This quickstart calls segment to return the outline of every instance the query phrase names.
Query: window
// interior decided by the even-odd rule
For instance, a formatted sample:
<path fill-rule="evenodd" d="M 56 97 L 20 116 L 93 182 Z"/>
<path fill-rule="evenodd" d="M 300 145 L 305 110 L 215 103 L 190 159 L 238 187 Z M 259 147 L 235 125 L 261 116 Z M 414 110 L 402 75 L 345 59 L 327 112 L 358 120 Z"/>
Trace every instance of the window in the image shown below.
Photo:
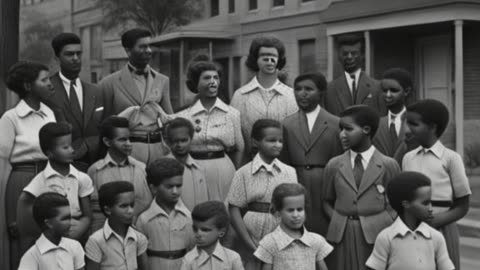
<path fill-rule="evenodd" d="M 219 0 L 211 0 L 210 3 L 211 4 L 210 7 L 210 11 L 211 17 L 218 16 L 219 14 Z"/>
<path fill-rule="evenodd" d="M 249 0 L 249 10 L 255 10 L 259 7 L 258 6 L 257 0 Z"/>
<path fill-rule="evenodd" d="M 286 5 L 285 4 L 285 0 L 273 0 L 273 7 L 282 6 Z"/>
<path fill-rule="evenodd" d="M 235 11 L 235 0 L 229 0 L 229 4 L 228 11 L 230 13 L 234 13 Z"/>
<path fill-rule="evenodd" d="M 90 37 L 90 59 L 93 60 L 101 62 L 102 60 L 102 49 L 103 45 L 102 30 L 102 26 L 103 25 L 99 24 L 98 25 L 94 25 L 90 27 L 91 36 Z"/>
<path fill-rule="evenodd" d="M 315 43 L 315 39 L 309 39 L 307 40 L 300 40 L 299 43 L 299 74 L 314 72 L 316 72 L 316 64 Z"/>

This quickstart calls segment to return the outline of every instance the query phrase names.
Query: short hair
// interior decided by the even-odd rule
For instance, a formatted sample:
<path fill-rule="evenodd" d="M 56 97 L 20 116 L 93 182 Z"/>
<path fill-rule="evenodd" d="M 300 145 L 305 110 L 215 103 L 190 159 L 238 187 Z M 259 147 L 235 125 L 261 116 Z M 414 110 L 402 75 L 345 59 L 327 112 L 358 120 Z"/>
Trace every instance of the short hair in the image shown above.
<path fill-rule="evenodd" d="M 53 49 L 56 56 L 58 56 L 62 50 L 64 46 L 72 44 L 81 44 L 81 40 L 80 40 L 79 36 L 73 33 L 61 33 L 56 36 L 52 39 L 51 45 Z"/>
<path fill-rule="evenodd" d="M 404 209 L 402 203 L 404 201 L 412 201 L 415 197 L 415 192 L 418 188 L 431 185 L 431 180 L 425 175 L 421 173 L 417 172 L 409 171 L 405 171 L 407 172 L 402 172 L 391 179 L 387 187 L 386 194 L 388 198 L 390 204 L 393 209 L 400 215 L 404 214 Z"/>
<path fill-rule="evenodd" d="M 55 142 L 58 137 L 60 137 L 72 134 L 72 129 L 70 124 L 66 122 L 50 122 L 44 125 L 43 125 L 39 132 L 39 141 L 42 152 L 47 156 L 47 151 L 49 151 Z"/>
<path fill-rule="evenodd" d="M 192 220 L 203 222 L 208 220 L 214 217 L 215 226 L 220 229 L 228 228 L 229 222 L 229 216 L 225 206 L 223 202 L 217 201 L 206 201 L 195 206 L 192 211 Z"/>
<path fill-rule="evenodd" d="M 198 89 L 197 88 L 198 84 L 201 74 L 205 71 L 216 71 L 220 78 L 222 72 L 221 68 L 217 63 L 210 61 L 195 61 L 190 64 L 188 68 L 186 78 L 187 76 L 186 83 L 188 89 L 194 93 L 198 93 Z"/>
<path fill-rule="evenodd" d="M 114 206 L 118 202 L 117 198 L 119 194 L 129 192 L 134 192 L 134 188 L 133 184 L 127 181 L 115 181 L 113 182 L 105 183 L 100 187 L 98 191 L 99 203 L 101 211 L 106 215 L 104 208 L 107 206 L 110 207 Z"/>
<path fill-rule="evenodd" d="M 282 210 L 283 206 L 283 202 L 284 198 L 289 197 L 302 195 L 306 195 L 305 189 L 301 184 L 295 183 L 282 183 L 275 188 L 272 194 L 272 211 L 278 211 Z"/>
<path fill-rule="evenodd" d="M 382 74 L 382 79 L 390 79 L 394 80 L 399 83 L 401 87 L 405 90 L 407 88 L 413 89 L 413 79 L 411 73 L 406 70 L 402 68 L 391 68 L 387 70 Z"/>
<path fill-rule="evenodd" d="M 43 231 L 45 228 L 45 219 L 54 218 L 58 213 L 57 208 L 65 206 L 69 206 L 69 202 L 67 198 L 59 193 L 51 192 L 47 192 L 42 194 L 35 198 L 32 209 L 34 219 L 37 224 Z"/>
<path fill-rule="evenodd" d="M 417 102 L 408 106 L 407 107 L 407 112 L 413 112 L 418 114 L 421 116 L 421 120 L 428 125 L 436 124 L 436 135 L 438 138 L 442 135 L 446 128 L 448 124 L 449 120 L 449 113 L 447 107 L 441 102 L 437 100 L 430 99 L 426 99 Z"/>
<path fill-rule="evenodd" d="M 277 128 L 281 130 L 283 130 L 282 128 L 282 124 L 278 121 L 271 119 L 258 119 L 253 125 L 251 133 L 251 138 L 258 141 L 262 140 L 264 137 L 264 130 L 268 128 Z"/>
<path fill-rule="evenodd" d="M 277 67 L 278 70 L 282 70 L 286 63 L 285 47 L 282 41 L 281 41 L 275 37 L 269 36 L 262 36 L 254 39 L 250 45 L 249 54 L 245 63 L 246 67 L 255 72 L 259 72 L 259 68 L 257 62 L 259 56 L 259 52 L 261 47 L 276 48 L 278 52 L 279 56 Z"/>
<path fill-rule="evenodd" d="M 352 105 L 354 106 L 347 107 L 344 111 L 339 114 L 339 117 L 352 117 L 353 121 L 358 125 L 362 127 L 369 126 L 371 131 L 369 135 L 372 139 L 378 128 L 380 118 L 378 112 L 374 109 L 366 105 Z"/>
<path fill-rule="evenodd" d="M 183 176 L 184 170 L 184 165 L 175 159 L 173 158 L 163 157 L 154 161 L 146 167 L 147 180 L 148 184 L 151 184 L 155 186 L 159 186 L 164 180 L 177 176 Z"/>
<path fill-rule="evenodd" d="M 344 35 L 338 36 L 336 40 L 337 48 L 339 48 L 346 45 L 348 46 L 352 46 L 360 42 L 361 48 L 360 50 L 363 55 L 364 43 L 364 38 L 359 34 L 346 34 Z"/>
<path fill-rule="evenodd" d="M 166 130 L 165 135 L 166 133 L 166 139 L 169 140 L 170 132 L 171 130 L 184 127 L 187 128 L 190 138 L 193 138 L 194 132 L 194 128 L 192 124 L 189 120 L 186 119 L 181 117 L 178 117 L 174 119 L 168 122 L 168 123 L 166 126 Z"/>
<path fill-rule="evenodd" d="M 325 77 L 323 74 L 319 73 L 308 73 L 306 74 L 302 74 L 295 78 L 294 82 L 294 86 L 298 83 L 303 81 L 310 80 L 312 81 L 320 92 L 322 92 L 326 91 L 327 86 L 327 82 Z"/>
<path fill-rule="evenodd" d="M 134 47 L 136 43 L 139 39 L 152 36 L 151 32 L 145 29 L 138 28 L 134 28 L 127 31 L 122 34 L 121 39 L 122 47 L 130 49 Z"/>
<path fill-rule="evenodd" d="M 100 137 L 101 138 L 105 137 L 109 139 L 112 139 L 114 135 L 114 129 L 117 128 L 129 128 L 129 122 L 127 118 L 121 117 L 115 115 L 111 115 L 103 120 L 99 125 Z"/>
<path fill-rule="evenodd" d="M 20 61 L 11 66 L 7 74 L 5 82 L 8 88 L 9 89 L 14 92 L 22 99 L 26 97 L 28 93 L 24 86 L 25 83 L 31 83 L 35 82 L 39 75 L 41 71 L 49 71 L 48 67 L 42 64 L 34 62 L 24 61 Z"/>

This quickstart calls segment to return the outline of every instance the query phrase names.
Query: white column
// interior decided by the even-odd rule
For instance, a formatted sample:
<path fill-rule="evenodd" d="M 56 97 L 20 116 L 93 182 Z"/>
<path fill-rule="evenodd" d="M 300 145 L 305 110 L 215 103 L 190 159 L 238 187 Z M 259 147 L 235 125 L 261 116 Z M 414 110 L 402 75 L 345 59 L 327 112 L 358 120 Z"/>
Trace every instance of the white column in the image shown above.
<path fill-rule="evenodd" d="M 456 150 L 463 158 L 464 150 L 464 85 L 463 58 L 463 20 L 457 20 L 454 22 L 455 28 L 455 113 L 456 135 Z"/>
<path fill-rule="evenodd" d="M 371 59 L 372 61 L 371 52 L 371 46 L 370 33 L 369 31 L 365 31 L 364 33 L 365 47 L 365 71 L 370 77 L 371 75 Z"/>
<path fill-rule="evenodd" d="M 184 105 L 185 101 L 185 88 L 186 90 L 184 76 L 185 72 L 184 67 L 184 39 L 180 39 L 179 64 L 179 84 L 178 89 L 179 93 L 180 105 L 181 108 Z"/>
<path fill-rule="evenodd" d="M 331 81 L 333 80 L 334 64 L 334 54 L 335 56 L 334 47 L 334 40 L 333 36 L 329 35 L 327 37 L 327 81 Z"/>
<path fill-rule="evenodd" d="M 234 65 L 234 57 L 232 56 L 228 58 L 228 72 L 229 70 L 228 79 L 229 79 L 228 84 L 228 92 L 229 98 L 231 98 L 233 97 L 233 93 L 235 90 L 233 86 L 233 76 L 237 75 L 233 73 Z"/>
<path fill-rule="evenodd" d="M 209 57 L 210 61 L 213 61 L 213 47 L 212 40 L 209 40 Z"/>

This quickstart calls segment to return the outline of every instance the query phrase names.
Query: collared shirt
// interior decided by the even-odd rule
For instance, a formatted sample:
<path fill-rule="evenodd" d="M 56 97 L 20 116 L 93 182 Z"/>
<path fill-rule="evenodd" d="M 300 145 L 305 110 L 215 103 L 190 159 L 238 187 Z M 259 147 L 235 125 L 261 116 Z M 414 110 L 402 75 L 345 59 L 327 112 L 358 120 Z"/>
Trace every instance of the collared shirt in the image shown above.
<path fill-rule="evenodd" d="M 91 197 L 91 205 L 93 212 L 93 217 L 91 226 L 92 231 L 96 231 L 103 226 L 105 219 L 98 202 L 98 191 L 102 185 L 108 183 L 116 181 L 126 181 L 130 182 L 134 185 L 135 197 L 134 216 L 136 217 L 144 210 L 149 207 L 153 197 L 146 180 L 145 164 L 130 156 L 121 164 L 117 164 L 108 153 L 107 153 L 104 159 L 99 160 L 90 166 L 88 170 L 88 174 L 92 179 L 94 190 Z"/>
<path fill-rule="evenodd" d="M 209 200 L 209 196 L 208 191 L 206 180 L 203 170 L 193 158 L 189 154 L 184 165 L 185 170 L 184 170 L 181 196 L 182 200 L 188 209 L 191 211 L 195 205 Z"/>
<path fill-rule="evenodd" d="M 265 101 L 261 90 L 263 89 L 255 77 L 248 83 L 235 91 L 231 101 L 231 106 L 235 108 L 240 112 L 242 133 L 245 141 L 247 151 L 251 151 L 251 130 L 254 123 L 259 119 L 268 118 L 281 122 L 288 116 L 298 111 L 298 107 L 294 95 L 293 89 L 279 81 L 275 83 L 269 100 Z"/>
<path fill-rule="evenodd" d="M 89 197 L 94 192 L 92 181 L 88 175 L 77 170 L 74 166 L 70 165 L 69 172 L 65 177 L 53 169 L 49 162 L 45 169 L 32 179 L 32 181 L 22 190 L 29 193 L 36 197 L 37 197 L 46 192 L 55 192 L 65 196 L 69 202 L 72 217 L 78 217 L 82 216 L 82 211 L 80 205 L 79 198 Z"/>
<path fill-rule="evenodd" d="M 449 257 L 445 240 L 442 234 L 425 223 L 422 222 L 415 231 L 411 231 L 400 218 L 397 218 L 394 223 L 382 231 L 377 237 L 373 251 L 366 263 L 367 266 L 376 270 L 382 270 L 386 269 L 393 270 L 401 270 L 405 269 L 418 270 L 453 270 L 454 266 Z"/>
<path fill-rule="evenodd" d="M 248 204 L 253 202 L 270 203 L 273 191 L 280 183 L 297 183 L 297 177 L 295 169 L 287 165 L 276 159 L 270 164 L 266 164 L 261 158 L 258 153 L 252 161 L 240 168 L 235 174 L 228 194 L 226 200 L 230 204 L 242 208 L 247 208 Z M 247 228 L 251 235 L 255 240 L 260 241 L 262 237 L 271 232 L 278 224 L 279 220 L 269 213 L 262 213 L 249 211 L 244 217 L 244 221 Z"/>
<path fill-rule="evenodd" d="M 267 264 L 273 264 L 273 270 L 295 270 L 299 269 L 306 270 L 316 270 L 316 262 L 323 261 L 326 256 L 332 252 L 333 248 L 323 237 L 318 234 L 309 232 L 305 228 L 301 238 L 295 239 L 289 236 L 279 225 L 273 232 L 267 235 L 261 240 L 257 249 L 254 254 L 258 259 Z"/>
<path fill-rule="evenodd" d="M 354 75 L 355 79 L 355 84 L 358 89 L 359 78 L 360 78 L 361 69 L 357 69 L 355 72 L 351 73 L 349 73 L 345 71 L 344 72 L 349 88 L 351 93 L 353 93 L 352 86 L 353 78 L 350 76 Z"/>
<path fill-rule="evenodd" d="M 319 113 L 321 109 L 319 105 L 317 105 L 317 106 L 313 111 L 306 113 L 305 114 L 307 119 L 307 123 L 310 134 L 312 130 Z"/>
<path fill-rule="evenodd" d="M 148 65 L 143 69 L 145 70 L 140 70 L 135 67 L 130 63 L 127 63 L 128 67 L 131 73 L 132 77 L 143 100 L 148 84 L 150 84 L 153 80 L 154 76 L 155 76 L 153 72 L 150 72 L 150 66 Z M 144 74 L 138 74 L 138 72 L 142 73 Z"/>
<path fill-rule="evenodd" d="M 372 145 L 370 148 L 365 151 L 360 153 L 362 157 L 362 163 L 364 170 L 368 167 L 369 162 L 373 155 L 375 151 L 375 147 Z M 352 168 L 354 168 L 355 163 L 355 159 L 358 153 L 353 151 L 354 150 L 350 150 L 350 157 Z"/>
<path fill-rule="evenodd" d="M 219 243 L 217 243 L 215 249 L 211 255 L 199 248 L 195 248 L 185 255 L 182 262 L 181 270 L 244 270 L 243 264 L 239 254 L 229 249 L 224 247 Z"/>
<path fill-rule="evenodd" d="M 422 173 L 429 177 L 432 182 L 432 195 L 431 199 L 434 201 L 451 201 L 455 198 L 463 197 L 471 194 L 469 183 L 461 156 L 453 150 L 446 148 L 439 140 L 429 149 L 425 149 L 421 146 L 418 147 L 405 154 L 402 163 L 402 167 L 404 171 L 414 171 Z M 440 211 L 444 211 L 449 208 L 441 209 L 434 206 L 434 214 Z"/>
<path fill-rule="evenodd" d="M 145 253 L 148 245 L 148 240 L 143 234 L 130 227 L 128 229 L 125 238 L 123 238 L 112 230 L 107 220 L 102 229 L 100 229 L 90 236 L 85 247 L 86 257 L 100 265 L 100 269 L 105 270 L 136 270 L 138 267 L 137 257 Z"/>
<path fill-rule="evenodd" d="M 1 132 L 0 141 L 0 158 L 7 160 L 11 163 L 24 162 L 43 160 L 47 160 L 47 158 L 42 151 L 40 147 L 38 133 L 42 126 L 50 122 L 56 122 L 56 119 L 52 110 L 44 104 L 40 102 L 40 107 L 38 111 L 36 111 L 32 108 L 22 99 L 15 107 L 7 111 L 0 119 L 0 128 Z"/>
<path fill-rule="evenodd" d="M 35 244 L 24 254 L 20 262 L 18 270 L 75 270 L 83 268 L 85 265 L 83 248 L 80 243 L 75 240 L 67 238 L 62 238 L 57 246 L 51 242 L 42 234 L 37 240 Z"/>
<path fill-rule="evenodd" d="M 402 118 L 406 111 L 406 109 L 407 108 L 403 107 L 402 111 L 397 114 L 394 114 L 390 111 L 388 111 L 388 126 L 389 128 L 392 122 L 392 118 L 395 126 L 395 129 L 398 136 L 399 134 L 401 129 L 402 123 Z"/>
<path fill-rule="evenodd" d="M 81 81 L 78 77 L 72 81 L 75 81 L 74 88 L 78 98 L 79 104 L 82 111 L 83 109 L 83 89 Z M 59 75 L 60 77 L 65 90 L 68 98 L 70 98 L 70 87 L 72 80 L 69 79 L 64 76 L 60 70 Z"/>
<path fill-rule="evenodd" d="M 178 113 L 177 116 L 185 118 L 190 120 L 194 126 L 195 132 L 192 140 L 191 147 L 191 152 L 224 151 L 222 150 L 229 151 L 235 149 L 242 151 L 244 150 L 244 140 L 241 132 L 240 119 L 240 114 L 238 110 L 226 104 L 217 97 L 215 104 L 208 110 L 203 106 L 200 100 L 198 100 L 190 107 Z"/>
<path fill-rule="evenodd" d="M 139 217 L 136 224 L 139 231 L 145 234 L 149 242 L 147 248 L 156 251 L 172 251 L 185 249 L 190 250 L 194 245 L 194 236 L 192 228 L 191 212 L 185 206 L 180 199 L 172 211 L 168 214 L 158 205 L 154 199 L 149 208 L 142 213 Z M 179 269 L 181 262 L 181 258 L 172 260 L 153 256 L 149 256 L 148 261 L 151 269 Z"/>

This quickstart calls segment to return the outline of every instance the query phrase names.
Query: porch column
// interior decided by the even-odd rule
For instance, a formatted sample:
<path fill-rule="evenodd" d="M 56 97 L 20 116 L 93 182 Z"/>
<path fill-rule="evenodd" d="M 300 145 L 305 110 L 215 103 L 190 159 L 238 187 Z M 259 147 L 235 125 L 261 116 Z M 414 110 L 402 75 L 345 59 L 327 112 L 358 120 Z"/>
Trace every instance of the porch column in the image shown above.
<path fill-rule="evenodd" d="M 456 150 L 463 158 L 464 150 L 464 87 L 463 57 L 463 20 L 455 20 L 454 24 L 455 26 L 455 114 L 456 136 Z"/>
<path fill-rule="evenodd" d="M 334 58 L 334 39 L 332 35 L 328 35 L 327 38 L 327 81 L 332 81 L 333 79 Z"/>
<path fill-rule="evenodd" d="M 210 61 L 213 61 L 213 47 L 212 40 L 209 40 L 209 57 Z"/>
<path fill-rule="evenodd" d="M 371 46 L 370 33 L 369 31 L 365 31 L 364 33 L 365 45 L 365 71 L 370 77 L 371 75 Z"/>
<path fill-rule="evenodd" d="M 185 89 L 184 84 L 185 86 L 184 79 L 184 72 L 185 74 L 184 67 L 184 39 L 180 39 L 179 64 L 179 84 L 178 89 L 179 93 L 180 107 L 182 107 L 185 103 Z"/>

